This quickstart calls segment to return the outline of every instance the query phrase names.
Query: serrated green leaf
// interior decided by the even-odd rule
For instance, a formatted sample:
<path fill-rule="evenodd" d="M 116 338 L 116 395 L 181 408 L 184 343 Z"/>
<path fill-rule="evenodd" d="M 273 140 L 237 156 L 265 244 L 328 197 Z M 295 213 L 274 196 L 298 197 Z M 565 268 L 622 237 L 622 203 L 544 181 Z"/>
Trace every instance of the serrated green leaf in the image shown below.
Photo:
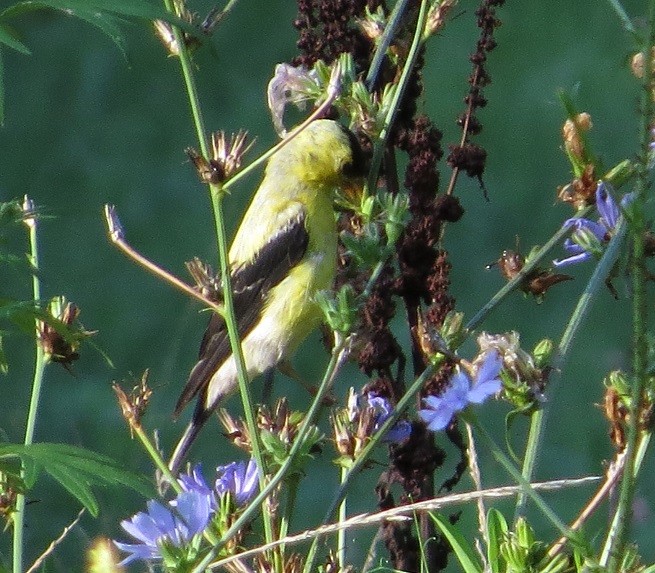
<path fill-rule="evenodd" d="M 461 566 L 465 573 L 482 573 L 483 569 L 482 565 L 479 563 L 477 555 L 474 548 L 451 523 L 447 519 L 440 515 L 435 513 L 429 513 L 430 516 L 440 530 L 450 543 Z"/>
<path fill-rule="evenodd" d="M 0 320 L 8 320 L 24 332 L 32 336 L 34 335 L 34 320 L 39 317 L 39 313 L 33 301 L 17 301 L 9 299 L 0 299 Z"/>
<path fill-rule="evenodd" d="M 0 445 L 0 456 L 19 456 L 26 466 L 33 465 L 35 475 L 37 470 L 43 470 L 56 480 L 88 509 L 91 514 L 96 516 L 98 512 L 98 505 L 91 486 L 122 485 L 126 486 L 150 498 L 154 493 L 152 485 L 140 476 L 124 470 L 117 462 L 106 456 L 77 447 L 64 444 L 40 443 L 28 445 L 4 444 Z"/>
<path fill-rule="evenodd" d="M 51 9 L 62 12 L 69 16 L 75 17 L 90 24 L 98 29 L 111 39 L 126 58 L 126 39 L 119 26 L 130 18 L 137 18 L 149 20 L 163 20 L 168 21 L 194 36 L 199 36 L 200 32 L 196 27 L 170 13 L 161 6 L 138 0 L 26 0 L 9 7 L 0 13 L 0 26 L 2 21 L 34 10 Z M 21 47 L 29 53 L 29 50 L 8 33 L 4 37 L 0 28 L 0 41 L 22 52 Z"/>
<path fill-rule="evenodd" d="M 0 21 L 36 10 L 49 9 L 57 10 L 73 16 L 82 17 L 81 14 L 87 15 L 83 19 L 91 15 L 97 14 L 104 17 L 112 15 L 115 20 L 119 20 L 127 18 L 139 18 L 149 20 L 163 20 L 175 25 L 191 35 L 199 35 L 198 29 L 191 24 L 170 13 L 157 3 L 140 0 L 24 0 L 13 5 L 0 12 Z M 92 20 L 92 24 L 97 25 Z"/>
<path fill-rule="evenodd" d="M 81 479 L 75 471 L 60 464 L 49 464 L 45 470 L 53 478 L 86 508 L 93 517 L 97 517 L 99 510 L 98 503 L 90 488 L 88 483 Z"/>
<path fill-rule="evenodd" d="M 31 301 L 20 301 L 4 298 L 0 298 L 0 319 L 11 319 L 14 315 L 21 314 L 31 314 L 35 316 L 36 309 L 34 303 Z"/>
<path fill-rule="evenodd" d="M 506 519 L 498 510 L 492 508 L 488 511 L 487 518 L 487 535 L 488 539 L 487 556 L 488 563 L 491 569 L 492 573 L 503 573 L 506 569 L 503 563 L 501 567 L 500 545 L 504 540 L 509 529 Z"/>
<path fill-rule="evenodd" d="M 1 43 L 23 54 L 27 55 L 31 55 L 31 51 L 21 42 L 17 38 L 15 32 L 11 28 L 0 22 L 0 43 Z"/>

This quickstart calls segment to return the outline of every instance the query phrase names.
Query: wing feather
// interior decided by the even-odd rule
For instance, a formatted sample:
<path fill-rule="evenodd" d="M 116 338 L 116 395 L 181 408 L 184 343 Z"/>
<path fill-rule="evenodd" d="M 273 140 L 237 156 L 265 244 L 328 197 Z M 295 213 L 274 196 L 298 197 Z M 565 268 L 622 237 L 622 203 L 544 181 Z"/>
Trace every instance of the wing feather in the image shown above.
<path fill-rule="evenodd" d="M 302 260 L 309 243 L 309 236 L 305 224 L 306 212 L 301 208 L 255 255 L 251 260 L 234 269 L 231 276 L 233 293 L 233 299 L 239 335 L 242 340 L 257 323 L 269 292 L 285 278 L 293 268 Z M 231 350 L 225 321 L 219 316 L 213 313 L 201 342 L 198 362 L 191 371 L 184 389 L 176 405 L 174 414 L 176 417 L 195 395 L 204 395 L 212 376 L 231 354 Z"/>

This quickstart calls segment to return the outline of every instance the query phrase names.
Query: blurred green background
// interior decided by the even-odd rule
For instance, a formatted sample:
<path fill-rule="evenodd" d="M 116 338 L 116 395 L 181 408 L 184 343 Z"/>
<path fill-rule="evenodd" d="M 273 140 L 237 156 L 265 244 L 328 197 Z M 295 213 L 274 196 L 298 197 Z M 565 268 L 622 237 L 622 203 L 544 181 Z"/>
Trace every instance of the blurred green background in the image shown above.
<path fill-rule="evenodd" d="M 0 132 L 0 201 L 28 194 L 50 218 L 41 222 L 39 235 L 44 298 L 63 293 L 82 309 L 81 322 L 98 333 L 94 341 L 112 358 L 113 369 L 88 345 L 74 366 L 74 377 L 56 365 L 48 368 L 36 435 L 37 440 L 72 443 L 112 456 L 136 471 L 151 475 L 152 468 L 123 423 L 110 386 L 111 380 L 136 379 L 149 367 L 155 392 L 145 423 L 151 429 L 158 428 L 162 444 L 169 449 L 184 426 L 171 421 L 171 411 L 195 358 L 206 320 L 198 306 L 140 269 L 108 244 L 102 216 L 103 204 L 115 204 L 130 241 L 142 253 L 179 276 L 185 277 L 184 262 L 195 256 L 215 264 L 215 243 L 208 197 L 182 150 L 196 143 L 179 69 L 143 21 L 125 23 L 126 59 L 98 29 L 55 12 L 33 12 L 15 22 L 31 57 L 5 50 L 6 120 Z M 485 128 L 478 140 L 489 152 L 485 180 L 491 200 L 486 203 L 475 180 L 461 180 L 457 192 L 467 212 L 462 221 L 447 228 L 446 243 L 453 264 L 452 291 L 460 309 L 470 316 L 504 284 L 498 272 L 484 269 L 519 237 L 523 252 L 546 241 L 571 211 L 555 202 L 555 188 L 569 180 L 569 166 L 561 149 L 560 128 L 565 116 L 556 94 L 562 88 L 574 93 L 578 109 L 590 112 L 594 123 L 591 140 L 608 167 L 635 153 L 639 89 L 627 66 L 632 46 L 608 2 L 555 0 L 509 3 L 498 12 L 502 22 L 488 67 L 494 83 L 485 90 L 490 104 L 478 114 Z M 539 461 L 538 480 L 601 473 L 612 452 L 601 410 L 602 379 L 607 370 L 628 366 L 630 308 L 624 279 L 616 281 L 622 299 L 600 292 L 558 382 L 549 394 L 548 423 Z M 195 54 L 196 71 L 207 128 L 234 131 L 242 127 L 257 137 L 255 152 L 262 152 L 276 140 L 266 106 L 265 89 L 276 63 L 288 61 L 295 55 L 294 2 L 243 1 L 218 28 L 212 40 Z M 421 107 L 444 132 L 444 147 L 460 138 L 454 119 L 462 110 L 476 34 L 473 2 L 461 1 L 458 16 L 428 45 Z M 483 325 L 490 332 L 518 330 L 527 349 L 543 337 L 559 338 L 592 265 L 573 270 L 576 280 L 553 288 L 542 305 L 514 294 Z M 129 492 L 113 489 L 100 492 L 102 511 L 97 521 L 86 515 L 50 561 L 49 571 L 81 571 L 88 540 L 100 534 L 123 538 L 118 522 L 144 507 L 144 500 Z M 32 348 L 27 338 L 17 335 L 5 340 L 11 371 L 0 380 L 0 426 L 11 442 L 22 442 L 32 371 Z M 73 519 L 79 507 L 46 476 L 30 496 L 27 518 L 27 564 Z M 328 445 L 302 487 L 295 532 L 312 524 L 328 502 L 337 477 Z M 653 503 L 655 496 L 647 485 L 655 478 L 651 456 L 643 469 L 633 536 L 647 561 L 655 560 Z M 193 458 L 204 460 L 205 469 L 242 457 L 210 424 L 199 441 Z M 233 230 L 257 181 L 257 175 L 240 184 L 225 201 L 229 229 Z M 547 496 L 566 521 L 575 516 L 592 490 L 586 489 Z M 324 353 L 309 346 L 295 358 L 297 367 L 310 380 L 318 379 L 328 360 Z M 356 483 L 352 512 L 375 509 L 372 486 L 379 472 L 375 467 Z M 1 268 L 0 287 L 5 294 L 29 298 L 29 277 Z M 501 442 L 507 405 L 491 404 L 481 412 Z M 481 455 L 486 486 L 510 481 L 483 450 Z M 293 384 L 278 380 L 276 394 L 289 393 L 293 407 L 303 407 L 308 397 Z M 337 396 L 365 380 L 352 366 L 338 379 Z M 189 8 L 203 15 L 213 7 L 212 1 L 196 0 Z M 624 3 L 631 16 L 640 16 L 645 4 L 635 0 Z M 604 525 L 603 510 L 589 525 L 589 536 Z M 522 422 L 513 428 L 513 442 L 518 445 L 526 428 Z M 355 554 L 366 552 L 368 540 L 352 540 Z M 462 522 L 474 525 L 474 507 L 467 507 Z M 18 233 L 11 246 L 19 252 L 27 248 Z M 0 550 L 7 560 L 9 535 L 3 534 Z M 442 164 L 443 180 L 450 173 Z"/>

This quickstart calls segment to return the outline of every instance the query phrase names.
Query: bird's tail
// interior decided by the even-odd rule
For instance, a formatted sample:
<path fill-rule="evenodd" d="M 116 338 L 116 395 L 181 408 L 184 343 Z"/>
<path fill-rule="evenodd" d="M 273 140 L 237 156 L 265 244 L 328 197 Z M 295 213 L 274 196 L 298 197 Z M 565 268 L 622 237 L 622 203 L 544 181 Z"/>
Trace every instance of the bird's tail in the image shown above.
<path fill-rule="evenodd" d="M 168 464 L 169 469 L 175 477 L 178 473 L 180 468 L 185 459 L 192 444 L 195 440 L 202 427 L 211 416 L 213 409 L 202 408 L 202 403 L 200 400 L 197 405 L 192 418 L 178 442 Z"/>

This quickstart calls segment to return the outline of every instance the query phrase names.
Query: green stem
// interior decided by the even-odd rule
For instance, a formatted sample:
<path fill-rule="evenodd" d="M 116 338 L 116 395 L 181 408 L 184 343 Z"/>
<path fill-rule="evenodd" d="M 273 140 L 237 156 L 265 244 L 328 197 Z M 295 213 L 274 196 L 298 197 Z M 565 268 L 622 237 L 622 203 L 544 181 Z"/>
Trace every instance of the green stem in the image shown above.
<path fill-rule="evenodd" d="M 302 448 L 316 416 L 322 405 L 323 400 L 327 395 L 339 369 L 347 356 L 346 349 L 346 340 L 338 339 L 333 350 L 330 362 L 326 370 L 325 374 L 307 413 L 304 417 L 288 456 L 278 471 L 267 483 L 257 496 L 252 500 L 239 517 L 225 533 L 219 543 L 215 545 L 205 558 L 195 568 L 192 573 L 203 573 L 223 546 L 241 529 L 248 523 L 261 508 L 262 504 L 269 495 L 285 477 L 292 466 L 298 453 Z"/>
<path fill-rule="evenodd" d="M 300 475 L 295 473 L 288 476 L 285 490 L 286 494 L 284 514 L 281 520 L 279 531 L 279 538 L 282 539 L 288 535 L 289 527 L 295 508 L 297 497 L 298 488 L 300 480 Z M 284 556 L 285 546 L 281 544 L 280 549 L 280 554 Z"/>
<path fill-rule="evenodd" d="M 323 519 L 322 525 L 329 523 L 332 519 L 335 511 L 344 498 L 351 482 L 369 459 L 373 450 L 391 427 L 395 424 L 430 377 L 435 373 L 437 366 L 430 364 L 410 387 L 400 400 L 392 413 L 369 442 L 362 450 L 349 468 Z M 304 573 L 312 573 L 314 562 L 321 537 L 317 535 L 312 543 L 305 562 Z"/>
<path fill-rule="evenodd" d="M 615 11 L 626 31 L 635 37 L 636 37 L 636 31 L 632 20 L 625 11 L 622 5 L 619 0 L 608 0 L 609 3 Z"/>
<path fill-rule="evenodd" d="M 644 407 L 644 395 L 648 374 L 648 343 L 647 339 L 648 311 L 648 303 L 646 290 L 647 272 L 645 266 L 645 234 L 646 228 L 645 209 L 649 188 L 648 158 L 651 139 L 650 131 L 654 115 L 655 108 L 652 95 L 652 83 L 654 75 L 651 49 L 655 42 L 655 0 L 650 0 L 649 6 L 648 22 L 649 26 L 647 42 L 642 47 L 643 65 L 640 136 L 641 155 L 637 170 L 636 195 L 630 206 L 630 230 L 632 242 L 632 254 L 630 264 L 630 273 L 632 278 L 633 310 L 633 335 L 632 384 L 626 450 L 625 467 L 621 482 L 619 500 L 615 517 L 617 530 L 609 551 L 609 572 L 619 571 L 626 546 L 636 482 L 635 462 L 636 448 L 641 430 L 642 418 Z"/>
<path fill-rule="evenodd" d="M 427 0 L 422 0 L 412 43 L 404 66 L 402 74 L 398 83 L 382 129 L 378 138 L 374 143 L 374 150 L 369 173 L 369 177 L 365 191 L 370 194 L 375 187 L 383 156 L 386 145 L 386 141 L 392 126 L 400 104 L 411 75 L 414 69 L 414 65 L 418 56 L 418 51 L 421 45 L 428 13 Z"/>
<path fill-rule="evenodd" d="M 211 202 L 213 210 L 223 291 L 223 300 L 225 308 L 225 319 L 233 357 L 236 362 L 238 382 L 248 430 L 251 437 L 252 453 L 258 465 L 261 487 L 265 485 L 266 468 L 256 424 L 252 397 L 236 321 L 232 292 L 228 255 L 227 236 L 223 212 L 222 199 L 224 195 L 221 185 L 209 185 Z M 200 149 L 204 158 L 209 157 L 206 133 L 190 55 L 184 41 L 182 32 L 173 25 L 173 33 L 179 49 L 179 59 Z M 263 518 L 266 542 L 271 543 L 274 538 L 271 514 L 263 511 Z M 172 14 L 176 14 L 173 0 L 164 0 L 165 7 Z M 276 571 L 280 571 L 280 564 L 277 563 Z"/>
<path fill-rule="evenodd" d="M 25 431 L 24 444 L 29 445 L 33 443 L 39 402 L 47 360 L 39 338 L 40 322 L 37 318 L 35 322 L 35 335 L 36 349 L 34 373 L 32 385 L 32 389 Z M 22 573 L 23 553 L 24 546 L 23 537 L 26 504 L 24 494 L 17 494 L 16 507 L 13 523 L 13 573 Z M 33 299 L 35 306 L 41 305 L 41 295 L 39 273 L 39 257 L 37 235 L 37 220 L 33 212 L 31 217 L 24 220 L 28 228 L 30 252 L 28 256 L 32 271 L 32 281 Z M 26 212 L 33 211 L 33 204 L 26 196 L 24 202 L 24 208 Z M 25 470 L 21 469 L 21 477 Z"/>
<path fill-rule="evenodd" d="M 554 374 L 551 380 L 551 388 L 556 377 L 560 376 L 568 353 L 572 343 L 583 321 L 590 309 L 591 302 L 601 288 L 605 287 L 605 282 L 617 258 L 623 242 L 627 225 L 625 220 L 622 216 L 615 229 L 615 233 L 590 278 L 573 312 L 559 343 L 553 362 L 553 370 Z M 545 408 L 541 408 L 532 414 L 530 427 L 522 469 L 522 474 L 525 480 L 532 481 L 536 460 L 540 447 L 545 419 Z M 515 512 L 515 519 L 524 512 L 527 499 L 525 492 L 521 492 L 518 497 Z"/>
<path fill-rule="evenodd" d="M 494 457 L 521 487 L 523 492 L 531 498 L 544 515 L 559 531 L 563 535 L 574 541 L 579 541 L 578 535 L 572 531 L 561 521 L 557 515 L 536 491 L 532 487 L 529 482 L 519 471 L 507 455 L 505 455 L 493 439 L 472 415 L 468 415 L 466 420 L 488 443 Z"/>
<path fill-rule="evenodd" d="M 387 21 L 382 35 L 377 43 L 376 50 L 364 83 L 369 91 L 373 91 L 375 87 L 382 64 L 387 54 L 388 49 L 400 24 L 405 11 L 408 0 L 398 0 L 395 4 L 393 9 Z"/>
<path fill-rule="evenodd" d="M 339 568 L 343 572 L 346 568 L 346 534 L 347 530 L 344 528 L 339 528 L 337 536 L 337 557 Z M 339 512 L 338 519 L 340 523 L 345 521 L 347 517 L 347 501 L 345 495 L 339 507 Z M 348 476 L 348 471 L 345 467 L 341 467 L 340 477 L 342 485 Z"/>
<path fill-rule="evenodd" d="M 617 510 L 614 514 L 599 561 L 600 567 L 606 567 L 614 552 L 614 544 L 620 528 L 619 521 L 622 517 Z M 633 477 L 636 478 L 640 469 L 646 452 L 652 436 L 651 432 L 642 434 L 644 435 L 638 444 L 633 469 Z M 624 472 L 626 471 L 624 466 Z"/>

